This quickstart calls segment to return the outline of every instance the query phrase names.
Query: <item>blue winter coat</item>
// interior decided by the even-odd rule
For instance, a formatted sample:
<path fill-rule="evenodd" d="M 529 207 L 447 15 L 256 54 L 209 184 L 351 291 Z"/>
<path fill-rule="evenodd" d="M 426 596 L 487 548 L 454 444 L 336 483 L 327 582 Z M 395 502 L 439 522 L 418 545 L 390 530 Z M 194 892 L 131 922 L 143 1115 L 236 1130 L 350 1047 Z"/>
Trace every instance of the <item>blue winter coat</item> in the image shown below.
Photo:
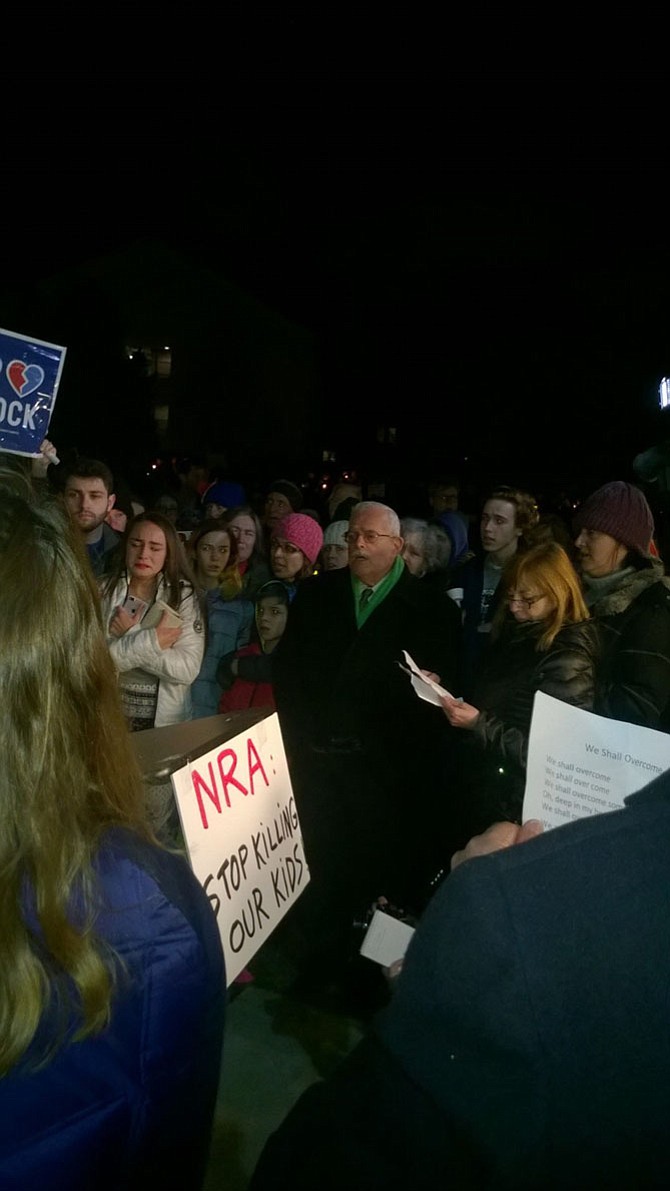
<path fill-rule="evenodd" d="M 109 1027 L 97 1035 L 73 1042 L 75 1023 L 71 1022 L 65 1040 L 49 1063 L 35 1068 L 41 1041 L 55 1033 L 53 1019 L 43 1023 L 38 1040 L 23 1063 L 0 1081 L 0 1186 L 5 1191 L 42 1187 L 52 1191 L 130 1191 L 149 1187 L 199 1189 L 204 1175 L 220 1065 L 225 998 L 223 959 L 216 922 L 205 894 L 184 859 L 146 844 L 130 832 L 118 829 L 107 833 L 97 859 L 101 896 L 94 930 L 121 958 Z"/>
<path fill-rule="evenodd" d="M 205 651 L 200 671 L 191 688 L 191 695 L 194 719 L 205 717 L 217 714 L 219 702 L 223 691 L 216 677 L 219 662 L 224 655 L 235 651 L 249 642 L 254 614 L 254 607 L 251 601 L 239 597 L 227 600 L 223 598 L 217 588 L 206 592 L 205 607 L 206 611 L 207 633 Z"/>

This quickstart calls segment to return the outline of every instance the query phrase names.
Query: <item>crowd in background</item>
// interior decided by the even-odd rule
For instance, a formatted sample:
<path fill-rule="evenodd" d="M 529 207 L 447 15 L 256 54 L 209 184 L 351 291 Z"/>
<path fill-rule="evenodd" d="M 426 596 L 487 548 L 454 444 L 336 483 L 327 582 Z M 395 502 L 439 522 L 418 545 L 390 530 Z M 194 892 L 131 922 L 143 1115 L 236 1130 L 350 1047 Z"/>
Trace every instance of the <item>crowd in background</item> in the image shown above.
<path fill-rule="evenodd" d="M 343 476 L 316 507 L 307 506 L 302 486 L 287 477 L 271 480 L 250 501 L 240 481 L 194 471 L 145 502 L 124 490 L 103 461 L 78 457 L 64 466 L 49 464 L 49 451 L 33 465 L 32 484 L 47 513 L 28 513 L 29 498 L 17 496 L 12 507 L 35 539 L 72 534 L 95 596 L 76 595 L 99 608 L 108 653 L 105 664 L 95 655 L 109 703 L 111 680 L 119 697 L 114 730 L 140 731 L 250 707 L 278 709 L 311 875 L 309 887 L 285 920 L 285 942 L 309 987 L 351 975 L 352 921 L 380 895 L 421 915 L 449 866 L 450 855 L 498 820 L 520 825 L 533 698 L 538 691 L 597 714 L 666 731 L 670 728 L 670 586 L 656 540 L 653 514 L 643 491 L 627 481 L 611 480 L 571 508 L 544 510 L 530 492 L 494 481 L 480 495 L 477 509 L 462 509 L 457 478 L 443 476 L 426 483 L 422 504 L 398 510 L 368 496 L 352 476 Z M 89 988 L 68 951 L 71 943 L 36 905 L 40 949 L 55 947 L 66 978 L 72 977 L 86 1007 Z M 117 808 L 107 819 L 121 828 L 137 824 L 149 850 L 138 858 L 123 838 L 112 846 L 142 874 L 155 868 L 154 841 L 137 810 Z M 444 690 L 439 709 L 416 699 L 402 665 L 404 652 Z M 7 1066 L 33 1053 L 41 1001 L 7 1057 Z M 83 889 L 91 865 L 107 863 L 99 828 L 88 833 Z M 119 777 L 91 774 L 83 784 L 115 788 Z M 103 1019 L 85 1007 L 86 1030 Z M 109 997 L 103 987 L 100 1014 L 109 1013 Z"/>

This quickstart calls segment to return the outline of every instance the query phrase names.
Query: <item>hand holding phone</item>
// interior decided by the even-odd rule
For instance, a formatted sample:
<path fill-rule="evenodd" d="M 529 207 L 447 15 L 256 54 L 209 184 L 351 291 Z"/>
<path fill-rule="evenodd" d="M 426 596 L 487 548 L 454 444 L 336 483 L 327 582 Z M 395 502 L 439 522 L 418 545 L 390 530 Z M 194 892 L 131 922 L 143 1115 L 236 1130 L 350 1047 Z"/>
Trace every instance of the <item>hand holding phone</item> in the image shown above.
<path fill-rule="evenodd" d="M 149 606 L 148 602 L 136 596 L 129 593 L 124 600 L 122 607 L 125 612 L 131 617 L 131 622 L 134 624 L 140 621 Z"/>

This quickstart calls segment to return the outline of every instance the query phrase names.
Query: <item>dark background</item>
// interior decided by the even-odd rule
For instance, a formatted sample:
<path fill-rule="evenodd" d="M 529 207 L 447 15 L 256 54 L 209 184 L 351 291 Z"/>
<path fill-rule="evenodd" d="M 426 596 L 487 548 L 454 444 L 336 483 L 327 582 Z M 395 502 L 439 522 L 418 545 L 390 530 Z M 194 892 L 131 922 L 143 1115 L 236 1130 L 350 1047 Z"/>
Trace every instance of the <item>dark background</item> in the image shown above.
<path fill-rule="evenodd" d="M 183 95 L 175 73 L 144 76 L 141 97 L 127 77 L 87 76 L 76 102 L 51 125 L 17 131 L 14 163 L 5 176 L 0 323 L 9 329 L 67 344 L 68 354 L 51 430 L 57 444 L 103 455 L 140 484 L 152 456 L 211 454 L 216 469 L 258 486 L 278 472 L 297 478 L 354 467 L 370 483 L 385 478 L 400 492 L 454 468 L 473 489 L 493 480 L 524 484 L 538 491 L 568 487 L 582 492 L 611 477 L 632 478 L 633 456 L 670 435 L 658 405 L 658 381 L 669 369 L 667 168 L 652 135 L 642 130 L 625 143 L 611 93 L 589 112 L 560 110 L 572 80 L 559 78 L 550 112 L 528 91 L 520 99 L 506 78 L 453 77 L 449 93 L 418 94 L 416 82 L 400 79 L 365 99 L 347 76 L 250 79 L 238 93 Z M 282 348 L 251 344 L 257 363 L 267 350 L 265 376 L 250 404 L 242 365 L 227 368 L 227 347 L 216 346 L 218 385 L 175 392 L 183 406 L 195 402 L 195 426 L 159 442 L 150 416 L 155 390 L 129 369 L 120 349 L 131 333 L 116 297 L 92 283 L 61 289 L 55 280 L 98 259 L 140 257 L 149 241 L 178 254 L 181 270 L 206 271 L 283 318 L 305 336 L 305 382 L 298 399 L 268 380 Z"/>

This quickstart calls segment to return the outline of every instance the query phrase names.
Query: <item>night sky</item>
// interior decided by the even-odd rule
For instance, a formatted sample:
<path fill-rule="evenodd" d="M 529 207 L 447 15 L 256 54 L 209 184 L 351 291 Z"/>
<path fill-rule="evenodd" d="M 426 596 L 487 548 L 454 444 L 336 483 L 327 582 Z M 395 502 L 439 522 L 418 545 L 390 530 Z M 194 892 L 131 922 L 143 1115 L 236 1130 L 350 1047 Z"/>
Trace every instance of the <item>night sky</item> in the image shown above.
<path fill-rule="evenodd" d="M 382 414 L 408 444 L 408 467 L 435 470 L 440 459 L 450 466 L 530 482 L 549 475 L 580 483 L 628 475 L 634 454 L 670 434 L 657 407 L 657 382 L 670 368 L 669 247 L 665 179 L 651 160 L 621 159 L 604 140 L 570 129 L 563 133 L 494 121 L 456 129 L 453 119 L 426 126 L 421 110 L 340 107 L 336 101 L 316 109 L 308 92 L 302 105 L 280 103 L 252 121 L 239 121 L 222 105 L 197 122 L 190 111 L 144 111 L 134 124 L 108 117 L 92 139 L 81 125 L 37 140 L 19 191 L 5 196 L 4 291 L 143 238 L 158 239 L 209 264 L 275 309 L 312 330 L 319 345 L 323 401 L 352 431 Z"/>

